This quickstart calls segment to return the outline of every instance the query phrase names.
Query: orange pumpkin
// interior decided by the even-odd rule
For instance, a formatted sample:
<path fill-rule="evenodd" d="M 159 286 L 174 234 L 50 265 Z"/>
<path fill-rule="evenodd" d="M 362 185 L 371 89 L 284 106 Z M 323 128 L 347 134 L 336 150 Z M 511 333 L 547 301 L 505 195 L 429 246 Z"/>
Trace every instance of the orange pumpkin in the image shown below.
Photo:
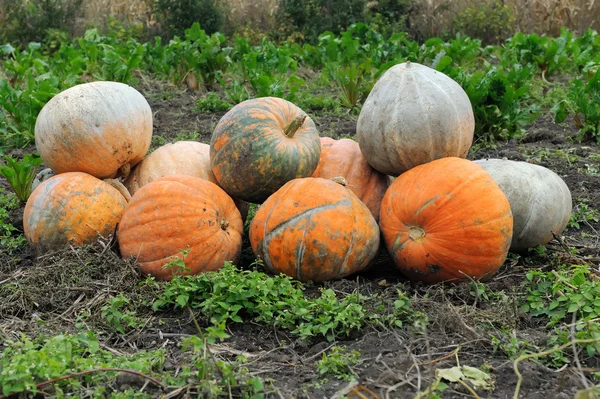
<path fill-rule="evenodd" d="M 249 233 L 251 245 L 255 255 L 264 261 L 265 265 L 274 273 L 283 273 L 302 281 L 321 281 L 341 278 L 364 269 L 377 255 L 380 242 L 380 234 L 377 224 L 368 208 L 350 191 L 334 181 L 318 178 L 301 178 L 290 181 L 266 200 L 258 210 L 251 224 Z"/>
<path fill-rule="evenodd" d="M 337 140 L 327 137 L 321 137 L 321 155 L 319 163 L 312 177 L 318 177 L 329 179 L 339 176 L 344 177 L 347 182 L 347 188 L 351 190 L 370 210 L 376 220 L 379 220 L 379 213 L 382 198 L 391 182 L 391 178 L 379 172 L 372 168 L 362 154 L 358 143 L 350 139 L 343 139 Z"/>
<path fill-rule="evenodd" d="M 207 180 L 196 177 L 183 175 L 172 175 L 157 179 L 145 185 L 136 192 L 125 212 L 118 228 L 118 236 L 121 254 L 125 258 L 134 257 L 141 270 L 160 279 L 168 280 L 181 271 L 162 267 L 170 261 L 177 258 L 183 258 L 187 269 L 183 274 L 193 274 L 220 269 L 225 261 L 238 262 L 241 252 L 243 225 L 240 213 L 232 200 L 221 188 Z M 181 254 L 184 249 L 189 251 L 185 257 Z"/>
<path fill-rule="evenodd" d="M 383 198 L 380 216 L 380 225 L 388 251 L 399 269 L 411 279 L 431 283 L 446 281 L 460 281 L 468 278 L 481 279 L 493 275 L 503 263 L 507 255 L 512 240 L 513 220 L 508 200 L 500 188 L 486 171 L 474 162 L 454 157 L 436 160 L 413 168 L 399 176 L 391 185 Z"/>
<path fill-rule="evenodd" d="M 260 203 L 286 183 L 295 178 L 311 176 L 318 164 L 321 150 L 318 132 L 313 121 L 299 107 L 284 99 L 272 97 L 263 97 L 249 100 L 239 103 L 223 116 L 217 125 L 211 137 L 210 154 L 212 170 L 220 186 L 233 197 L 250 202 Z"/>
<path fill-rule="evenodd" d="M 131 172 L 129 176 L 124 182 L 124 184 L 132 195 L 140 189 L 144 185 L 161 177 L 178 174 L 198 177 L 212 182 L 218 184 L 212 172 L 210 164 L 210 147 L 208 144 L 191 141 L 180 141 L 162 146 L 146 156 Z M 240 211 L 244 220 L 247 216 L 249 205 L 247 202 L 233 198 L 236 205 Z"/>
<path fill-rule="evenodd" d="M 110 182 L 105 182 L 85 173 L 77 172 L 70 172 L 53 176 L 39 184 L 29 198 L 25 206 L 23 219 L 25 236 L 30 244 L 41 252 L 68 247 L 69 245 L 80 246 L 94 241 L 100 237 L 107 237 L 113 234 L 127 205 L 127 200 L 119 188 L 115 188 Z"/>
<path fill-rule="evenodd" d="M 35 128 L 35 138 L 36 146 L 45 164 L 58 174 L 66 172 L 84 172 L 99 178 L 107 178 L 127 175 L 130 169 L 143 159 L 150 146 L 153 125 L 151 108 L 145 98 L 134 88 L 123 83 L 103 81 L 97 81 L 74 86 L 58 94 L 45 104 L 37 118 Z"/>

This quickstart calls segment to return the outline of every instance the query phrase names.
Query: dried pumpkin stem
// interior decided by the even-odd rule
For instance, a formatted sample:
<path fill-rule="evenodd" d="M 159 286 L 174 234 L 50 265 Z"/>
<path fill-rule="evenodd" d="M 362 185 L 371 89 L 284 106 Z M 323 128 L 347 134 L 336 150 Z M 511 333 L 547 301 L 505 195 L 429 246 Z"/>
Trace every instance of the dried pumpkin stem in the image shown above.
<path fill-rule="evenodd" d="M 415 226 L 410 226 L 409 229 L 409 237 L 414 241 L 420 241 L 424 238 L 426 234 L 424 230 L 422 228 Z"/>
<path fill-rule="evenodd" d="M 222 231 L 223 230 L 227 230 L 228 226 L 229 228 L 229 223 L 226 219 L 222 218 L 224 219 L 221 219 L 221 223 L 220 223 Z"/>
<path fill-rule="evenodd" d="M 305 121 L 307 117 L 307 115 L 302 115 L 297 117 L 286 127 L 284 131 L 284 135 L 289 138 L 292 138 L 297 131 L 303 124 Z"/>
<path fill-rule="evenodd" d="M 104 179 L 104 182 L 110 185 L 119 191 L 124 198 L 125 198 L 128 203 L 131 199 L 131 195 L 128 190 L 121 182 L 116 179 Z"/>
<path fill-rule="evenodd" d="M 340 176 L 336 176 L 330 179 L 332 181 L 341 185 L 345 187 L 348 186 L 348 182 L 344 177 Z"/>

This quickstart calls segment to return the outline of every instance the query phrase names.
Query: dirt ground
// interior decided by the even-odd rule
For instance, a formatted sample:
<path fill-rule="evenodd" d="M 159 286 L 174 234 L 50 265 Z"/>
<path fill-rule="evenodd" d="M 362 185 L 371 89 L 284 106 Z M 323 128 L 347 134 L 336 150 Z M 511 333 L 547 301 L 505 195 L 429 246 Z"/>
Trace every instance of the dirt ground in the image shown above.
<path fill-rule="evenodd" d="M 364 295 L 381 294 L 393 303 L 398 288 L 414 298 L 414 306 L 427 314 L 429 322 L 426 328 L 364 329 L 346 341 L 329 342 L 323 339 L 307 345 L 287 332 L 252 322 L 229 325 L 231 337 L 214 349 L 220 357 L 233 359 L 240 350 L 249 358 L 247 369 L 264 379 L 271 379 L 279 392 L 272 397 L 299 398 L 326 398 L 347 396 L 353 398 L 413 398 L 428 386 L 436 368 L 449 368 L 458 364 L 489 368 L 496 388 L 491 392 L 477 391 L 481 398 L 512 398 L 517 379 L 512 363 L 504 353 L 494 350 L 489 334 L 502 329 L 515 330 L 518 338 L 543 347 L 546 339 L 545 319 L 531 317 L 518 311 L 521 284 L 527 271 L 534 268 L 548 269 L 552 267 L 544 257 L 511 256 L 501 270 L 487 285 L 495 292 L 505 291 L 506 301 L 482 301 L 470 291 L 468 285 L 455 287 L 411 285 L 395 269 L 383 252 L 376 266 L 358 276 L 322 284 L 341 294 L 357 290 Z M 0 281 L 17 281 L 19 289 L 8 291 L 0 284 L 0 329 L 5 337 L 17 338 L 19 332 L 34 334 L 74 331 L 78 316 L 84 308 L 96 315 L 107 298 L 122 292 L 135 299 L 143 300 L 145 293 L 137 286 L 142 277 L 131 263 L 121 260 L 111 242 L 89 248 L 63 251 L 39 258 L 28 247 L 14 256 L 0 255 Z M 469 159 L 504 158 L 534 162 L 552 169 L 563 178 L 571 190 L 575 208 L 582 199 L 592 207 L 596 207 L 600 199 L 600 173 L 590 173 L 590 165 L 599 167 L 600 147 L 590 142 L 580 144 L 573 141 L 577 129 L 568 124 L 557 126 L 545 115 L 527 128 L 527 137 L 490 148 L 472 150 Z M 171 90 L 164 94 L 165 87 L 147 86 L 144 93 L 151 103 L 155 120 L 155 135 L 163 137 L 166 143 L 182 136 L 207 143 L 214 127 L 224 112 L 205 114 L 192 111 L 198 93 Z M 119 352 L 130 353 L 140 349 L 167 348 L 171 359 L 165 366 L 166 371 L 176 368 L 179 351 L 176 344 L 184 335 L 196 333 L 187 312 L 154 313 L 148 310 L 146 325 L 127 334 L 117 334 L 108 330 L 102 335 L 103 345 Z M 520 397 L 531 399 L 571 399 L 577 390 L 583 388 L 580 376 L 568 368 L 558 371 L 533 362 L 525 362 L 519 366 L 524 379 Z M 360 351 L 360 364 L 353 370 L 358 377 L 358 388 L 347 382 L 329 378 L 325 380 L 317 374 L 316 364 L 333 343 Z M 564 244 L 581 249 L 580 256 L 600 257 L 599 223 L 592 222 L 578 230 L 569 228 L 561 238 Z M 313 117 L 322 136 L 338 137 L 355 135 L 356 115 Z M 474 397 L 460 384 L 451 384 L 441 398 Z M 22 209 L 10 214 L 16 226 L 22 226 Z M 560 243 L 554 242 L 547 246 L 554 252 L 565 251 Z M 101 330 L 103 325 L 99 322 L 92 326 Z"/>

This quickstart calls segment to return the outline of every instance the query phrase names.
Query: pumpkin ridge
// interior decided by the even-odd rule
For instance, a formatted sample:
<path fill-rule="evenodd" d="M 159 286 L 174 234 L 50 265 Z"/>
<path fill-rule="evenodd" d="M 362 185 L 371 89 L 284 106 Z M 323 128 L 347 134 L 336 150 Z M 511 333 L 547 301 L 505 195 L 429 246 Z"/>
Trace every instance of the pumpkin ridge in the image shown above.
<path fill-rule="evenodd" d="M 306 247 L 305 240 L 308 230 L 309 229 L 305 229 L 303 235 L 302 240 L 299 246 L 298 251 L 296 255 L 297 260 L 296 263 L 296 273 L 299 279 L 303 279 L 302 267 L 302 263 Z"/>
<path fill-rule="evenodd" d="M 343 200 L 335 203 L 330 203 L 310 208 L 295 215 L 287 219 L 276 226 L 269 231 L 269 233 L 265 235 L 263 241 L 267 244 L 279 231 L 288 226 L 288 224 L 299 221 L 300 220 L 307 216 L 311 216 L 316 213 L 320 211 L 326 210 L 333 209 L 341 205 L 350 205 L 351 201 L 347 198 Z"/>
<path fill-rule="evenodd" d="M 431 118 L 432 114 L 428 112 L 423 112 L 422 118 L 423 124 L 427 126 L 427 128 L 429 143 L 426 145 L 421 145 L 421 150 L 426 149 L 427 153 L 428 159 L 435 159 L 435 154 L 433 153 L 434 143 L 432 124 Z M 421 88 L 420 84 L 415 86 L 416 97 L 416 101 L 418 105 L 422 110 L 426 110 L 427 108 L 423 102 L 424 97 L 421 93 Z M 420 77 L 424 74 L 419 73 Z M 415 72 L 418 73 L 418 71 Z"/>
<path fill-rule="evenodd" d="M 441 92 L 447 97 L 449 105 L 451 104 L 455 112 L 456 118 L 460 121 L 460 115 L 456 106 L 456 102 L 450 96 L 446 90 L 441 87 L 430 77 L 425 74 L 421 73 L 419 74 L 426 79 L 432 84 Z M 462 135 L 458 135 L 458 141 L 457 145 L 459 153 L 463 154 L 462 147 L 462 143 L 461 143 L 463 139 Z M 433 133 L 430 129 L 430 135 Z M 433 148 L 433 145 L 429 147 L 429 148 Z"/>
<path fill-rule="evenodd" d="M 338 279 L 341 275 L 345 275 L 348 260 L 351 255 L 352 251 L 352 248 L 354 244 L 356 232 L 355 228 L 356 222 L 356 217 L 354 214 L 352 227 L 351 231 L 352 231 L 349 245 L 347 250 L 341 267 L 337 274 Z"/>

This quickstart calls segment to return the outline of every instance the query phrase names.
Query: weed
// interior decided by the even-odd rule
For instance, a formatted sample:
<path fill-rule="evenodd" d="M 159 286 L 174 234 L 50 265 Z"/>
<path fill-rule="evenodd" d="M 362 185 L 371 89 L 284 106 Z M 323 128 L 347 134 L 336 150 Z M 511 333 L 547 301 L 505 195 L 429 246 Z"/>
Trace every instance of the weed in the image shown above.
<path fill-rule="evenodd" d="M 217 272 L 210 272 L 192 276 L 176 276 L 165 285 L 152 306 L 156 310 L 172 307 L 187 307 L 197 308 L 216 325 L 222 322 L 243 322 L 242 316 L 253 317 L 257 320 L 290 330 L 304 339 L 316 336 L 324 336 L 331 340 L 338 336 L 348 335 L 362 327 L 366 319 L 365 311 L 361 303 L 365 299 L 358 294 L 351 294 L 339 300 L 332 289 L 323 289 L 319 297 L 311 299 L 305 297 L 303 291 L 304 285 L 286 276 L 269 276 L 261 272 L 237 269 L 233 264 L 226 262 L 223 268 Z"/>
<path fill-rule="evenodd" d="M 19 209 L 20 205 L 19 201 L 15 195 L 5 193 L 4 189 L 0 189 L 0 246 L 4 252 L 11 254 L 27 243 L 25 238 L 14 225 L 9 222 L 9 216 L 8 212 L 11 210 Z"/>
<path fill-rule="evenodd" d="M 521 306 L 521 310 L 535 316 L 543 316 L 549 319 L 547 326 L 553 329 L 547 344 L 554 346 L 569 342 L 569 335 L 576 339 L 589 339 L 600 338 L 600 327 L 596 321 L 600 315 L 600 282 L 595 278 L 587 265 L 562 265 L 558 269 L 547 272 L 533 270 L 527 273 L 527 292 L 526 303 Z M 600 351 L 600 343 L 587 343 L 584 348 L 590 357 Z M 561 352 L 554 352 L 553 363 L 560 363 L 566 360 Z"/>
<path fill-rule="evenodd" d="M 36 384 L 66 375 L 95 369 L 116 368 L 135 370 L 145 374 L 152 373 L 162 366 L 165 359 L 165 351 L 161 349 L 149 352 L 141 351 L 131 356 L 115 356 L 111 352 L 101 349 L 97 336 L 91 330 L 74 335 L 64 334 L 52 337 L 40 337 L 33 340 L 23 336 L 18 340 L 6 340 L 4 349 L 0 355 L 0 386 L 2 386 L 2 394 L 7 396 L 14 393 L 37 392 Z M 62 396 L 62 392 L 84 387 L 97 396 L 103 396 L 105 380 L 114 378 L 115 372 L 91 373 L 83 380 L 72 378 L 56 382 L 53 386 L 56 393 Z"/>
<path fill-rule="evenodd" d="M 327 352 L 323 353 L 321 360 L 317 364 L 317 370 L 319 375 L 322 376 L 330 375 L 342 380 L 353 380 L 357 378 L 357 376 L 353 369 L 353 368 L 359 364 L 361 353 L 355 350 L 350 351 L 345 347 L 334 346 Z"/>
<path fill-rule="evenodd" d="M 4 158 L 8 166 L 0 166 L 0 173 L 6 178 L 17 197 L 22 203 L 25 203 L 29 197 L 32 191 L 32 184 L 36 174 L 38 166 L 43 162 L 40 156 L 36 154 L 26 154 L 20 162 L 11 157 L 4 157 Z"/>
<path fill-rule="evenodd" d="M 210 93 L 205 97 L 198 99 L 195 105 L 195 110 L 201 112 L 210 112 L 227 111 L 232 108 L 233 105 L 229 102 L 222 99 L 215 93 Z"/>
<path fill-rule="evenodd" d="M 576 205 L 575 205 L 569 221 L 567 227 L 571 228 L 580 229 L 582 225 L 588 225 L 589 227 L 590 222 L 594 222 L 598 223 L 600 219 L 600 211 L 592 208 L 588 205 L 588 201 L 584 199 L 579 199 Z"/>
<path fill-rule="evenodd" d="M 102 307 L 101 312 L 102 316 L 110 326 L 118 332 L 122 334 L 131 329 L 143 326 L 144 323 L 137 319 L 135 311 L 126 310 L 127 306 L 131 301 L 121 293 L 117 296 L 112 298 Z"/>

